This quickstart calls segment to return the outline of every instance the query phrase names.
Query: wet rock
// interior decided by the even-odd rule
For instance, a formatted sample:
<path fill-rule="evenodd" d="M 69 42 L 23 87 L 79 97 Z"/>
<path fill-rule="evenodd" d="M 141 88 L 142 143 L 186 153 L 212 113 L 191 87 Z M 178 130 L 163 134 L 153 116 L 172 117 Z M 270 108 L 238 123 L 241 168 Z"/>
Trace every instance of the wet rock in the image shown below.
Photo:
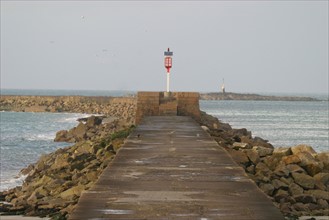
<path fill-rule="evenodd" d="M 61 130 L 57 132 L 56 135 L 55 139 L 53 140 L 56 142 L 66 142 L 68 141 L 67 134 L 68 136 L 68 131 L 66 130 Z"/>

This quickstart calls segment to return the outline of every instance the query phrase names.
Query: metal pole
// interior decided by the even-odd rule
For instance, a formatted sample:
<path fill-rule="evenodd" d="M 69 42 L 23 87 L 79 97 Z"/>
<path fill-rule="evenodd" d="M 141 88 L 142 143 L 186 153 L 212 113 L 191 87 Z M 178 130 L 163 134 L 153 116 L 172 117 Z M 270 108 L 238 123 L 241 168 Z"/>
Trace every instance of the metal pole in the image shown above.
<path fill-rule="evenodd" d="M 170 78 L 170 74 L 171 73 L 167 72 L 167 91 L 169 94 L 169 90 Z"/>

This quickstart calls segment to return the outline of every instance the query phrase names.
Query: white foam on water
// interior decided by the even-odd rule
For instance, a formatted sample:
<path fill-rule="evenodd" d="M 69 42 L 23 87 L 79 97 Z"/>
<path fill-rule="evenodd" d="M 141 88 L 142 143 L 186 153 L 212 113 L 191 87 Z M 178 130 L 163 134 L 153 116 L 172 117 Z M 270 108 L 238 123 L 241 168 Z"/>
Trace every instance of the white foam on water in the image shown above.
<path fill-rule="evenodd" d="M 19 175 L 19 176 L 11 178 L 10 179 L 4 178 L 1 176 L 0 187 L 0 191 L 2 191 L 10 189 L 15 187 L 18 186 L 22 185 L 27 176 L 28 175 Z"/>

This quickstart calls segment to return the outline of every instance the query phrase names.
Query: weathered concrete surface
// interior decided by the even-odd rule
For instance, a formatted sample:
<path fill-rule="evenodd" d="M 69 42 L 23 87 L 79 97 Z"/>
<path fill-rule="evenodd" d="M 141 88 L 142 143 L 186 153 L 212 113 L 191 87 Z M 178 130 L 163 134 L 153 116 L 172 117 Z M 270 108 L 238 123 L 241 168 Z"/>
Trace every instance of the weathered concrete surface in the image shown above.
<path fill-rule="evenodd" d="M 272 203 L 245 174 L 243 170 L 238 166 L 224 150 L 220 148 L 196 122 L 189 117 L 177 116 L 155 116 L 144 118 L 142 122 L 127 140 L 110 166 L 105 169 L 99 180 L 91 190 L 84 192 L 80 199 L 77 207 L 70 219 L 184 219 L 196 219 L 209 220 L 216 219 L 227 220 L 231 219 L 238 220 L 277 220 L 284 219 L 280 212 Z"/>

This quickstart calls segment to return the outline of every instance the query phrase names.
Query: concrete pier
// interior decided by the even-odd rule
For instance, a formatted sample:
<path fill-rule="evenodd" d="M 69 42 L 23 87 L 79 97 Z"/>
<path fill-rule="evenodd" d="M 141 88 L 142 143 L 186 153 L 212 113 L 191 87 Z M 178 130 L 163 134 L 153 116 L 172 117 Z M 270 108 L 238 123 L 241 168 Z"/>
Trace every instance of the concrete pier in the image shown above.
<path fill-rule="evenodd" d="M 104 171 L 97 182 L 90 190 L 83 193 L 76 209 L 69 219 L 75 220 L 88 219 L 92 220 L 119 219 L 188 219 L 211 220 L 215 219 L 226 220 L 283 220 L 284 218 L 280 212 L 272 203 L 245 174 L 243 170 L 232 159 L 225 150 L 221 149 L 215 141 L 189 116 L 151 116 L 143 118 L 138 126 L 126 141 L 114 160 Z"/>

